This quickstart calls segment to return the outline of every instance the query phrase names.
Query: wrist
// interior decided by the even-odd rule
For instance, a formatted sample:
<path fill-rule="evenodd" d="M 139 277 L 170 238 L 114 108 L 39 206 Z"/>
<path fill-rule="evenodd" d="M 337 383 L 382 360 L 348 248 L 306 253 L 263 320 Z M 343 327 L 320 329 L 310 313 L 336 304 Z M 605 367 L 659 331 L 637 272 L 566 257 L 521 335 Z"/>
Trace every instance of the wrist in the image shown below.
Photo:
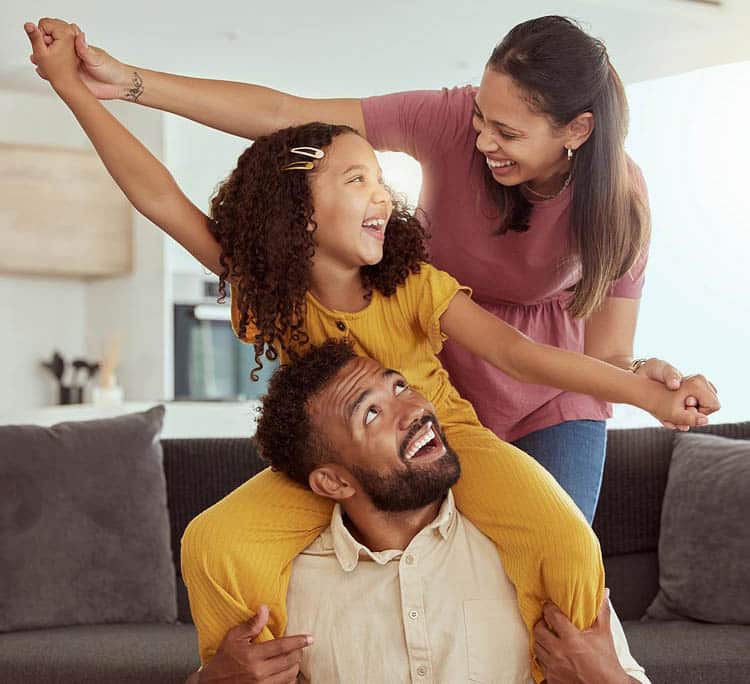
<path fill-rule="evenodd" d="M 50 79 L 50 84 L 57 94 L 64 100 L 71 95 L 85 88 L 84 85 L 77 74 L 73 74 Z"/>
<path fill-rule="evenodd" d="M 633 358 L 626 369 L 630 371 L 635 374 L 638 374 L 638 371 L 648 362 L 649 358 Z"/>
<path fill-rule="evenodd" d="M 142 76 L 138 69 L 130 65 L 122 64 L 121 76 L 117 79 L 118 93 L 118 99 L 136 103 L 143 92 L 143 81 Z"/>
<path fill-rule="evenodd" d="M 650 379 L 643 374 L 634 373 L 629 376 L 629 385 L 632 389 L 633 393 L 633 400 L 625 402 L 643 409 L 653 415 L 658 409 L 661 398 L 660 390 L 664 387 L 658 383 Z"/>

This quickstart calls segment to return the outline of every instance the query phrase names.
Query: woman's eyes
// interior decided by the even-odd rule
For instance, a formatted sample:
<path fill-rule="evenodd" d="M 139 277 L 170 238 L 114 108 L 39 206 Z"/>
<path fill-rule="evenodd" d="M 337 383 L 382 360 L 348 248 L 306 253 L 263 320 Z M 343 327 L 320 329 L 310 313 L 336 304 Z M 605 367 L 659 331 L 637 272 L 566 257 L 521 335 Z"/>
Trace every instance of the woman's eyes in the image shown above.
<path fill-rule="evenodd" d="M 397 396 L 407 389 L 408 389 L 408 386 L 406 382 L 402 381 L 398 381 L 395 386 L 394 388 L 394 392 Z"/>
<path fill-rule="evenodd" d="M 365 424 L 368 425 L 376 418 L 379 413 L 378 409 L 374 407 L 370 407 L 366 412 L 365 417 Z"/>
<path fill-rule="evenodd" d="M 360 175 L 349 179 L 348 183 L 360 182 L 364 182 L 364 177 Z"/>
<path fill-rule="evenodd" d="M 515 140 L 520 137 L 517 135 L 506 133 L 500 130 L 497 130 L 498 135 L 500 135 L 504 139 L 510 141 Z M 479 112 L 475 110 L 473 113 L 473 118 L 479 125 L 483 125 L 484 123 L 483 115 Z"/>

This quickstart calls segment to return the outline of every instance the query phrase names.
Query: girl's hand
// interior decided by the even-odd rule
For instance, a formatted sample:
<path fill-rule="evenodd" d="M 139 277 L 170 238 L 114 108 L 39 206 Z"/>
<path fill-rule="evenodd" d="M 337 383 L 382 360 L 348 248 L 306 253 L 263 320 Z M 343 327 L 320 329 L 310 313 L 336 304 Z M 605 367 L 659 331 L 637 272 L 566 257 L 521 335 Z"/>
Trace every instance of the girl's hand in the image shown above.
<path fill-rule="evenodd" d="M 116 99 L 122 97 L 127 93 L 132 75 L 132 70 L 128 67 L 112 57 L 104 50 L 87 44 L 85 33 L 74 23 L 69 24 L 59 19 L 41 19 L 38 28 L 44 39 L 45 45 L 50 46 L 55 42 L 54 30 L 60 30 L 64 26 L 68 26 L 75 33 L 75 49 L 80 61 L 78 63 L 78 74 L 80 79 L 89 90 L 100 100 Z M 41 78 L 49 80 L 44 69 L 37 68 L 37 72 Z M 36 57 L 33 53 L 30 60 L 39 67 Z"/>
<path fill-rule="evenodd" d="M 650 358 L 637 370 L 636 374 L 662 383 L 671 390 L 679 390 L 682 384 L 683 377 L 680 371 L 666 361 L 656 358 Z M 695 407 L 700 413 L 707 415 L 717 410 L 719 406 L 715 386 L 702 376 L 688 376 L 692 378 L 697 378 L 700 389 L 699 395 L 708 403 L 704 404 L 697 396 L 688 396 L 685 401 L 685 407 Z M 662 420 L 662 425 L 670 429 L 685 431 L 689 430 L 689 425 L 679 424 L 666 420 Z M 716 408 L 712 408 L 715 404 Z"/>
<path fill-rule="evenodd" d="M 37 72 L 57 89 L 61 85 L 78 79 L 78 67 L 79 61 L 74 48 L 75 30 L 68 24 L 59 20 L 43 19 L 39 23 L 45 23 L 47 32 L 52 38 L 52 42 L 48 46 L 43 34 L 36 25 L 30 22 L 26 23 L 24 27 L 32 46 L 33 52 L 31 59 L 37 66 Z"/>
<path fill-rule="evenodd" d="M 657 418 L 665 424 L 669 423 L 681 430 L 686 430 L 690 427 L 706 425 L 708 421 L 707 414 L 713 413 L 721 407 L 716 393 L 708 381 L 701 374 L 682 378 L 680 388 L 675 390 L 667 390 L 662 384 L 652 384 L 652 391 L 654 395 L 654 400 L 649 411 Z M 692 406 L 687 403 L 691 397 L 697 399 L 699 406 Z"/>

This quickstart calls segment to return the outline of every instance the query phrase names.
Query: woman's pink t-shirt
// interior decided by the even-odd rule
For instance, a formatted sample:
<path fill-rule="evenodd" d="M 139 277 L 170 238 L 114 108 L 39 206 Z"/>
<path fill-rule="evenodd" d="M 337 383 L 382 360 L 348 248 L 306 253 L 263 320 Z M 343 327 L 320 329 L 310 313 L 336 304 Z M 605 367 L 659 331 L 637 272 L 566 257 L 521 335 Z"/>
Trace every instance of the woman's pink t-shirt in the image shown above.
<path fill-rule="evenodd" d="M 528 232 L 510 231 L 502 236 L 493 235 L 499 221 L 492 217 L 493 207 L 485 190 L 483 172 L 486 161 L 475 147 L 476 133 L 471 124 L 475 87 L 467 86 L 450 89 L 399 93 L 363 99 L 362 104 L 367 137 L 375 149 L 405 152 L 419 161 L 424 175 L 419 205 L 424 212 L 431 238 L 430 249 L 432 264 L 452 274 L 461 284 L 471 287 L 476 302 L 537 341 L 583 353 L 585 321 L 572 317 L 565 309 L 572 288 L 580 278 L 580 261 L 572 255 L 569 225 L 572 186 L 553 199 L 534 203 Z M 482 423 L 509 442 L 542 428 L 577 419 L 605 419 L 611 416 L 611 406 L 591 397 L 543 386 L 520 383 L 448 340 L 440 357 L 458 391 L 472 402 Z M 646 249 L 629 273 L 611 284 L 610 296 L 638 299 L 642 291 L 647 255 Z M 639 168 L 632 164 L 639 186 L 643 183 Z"/>

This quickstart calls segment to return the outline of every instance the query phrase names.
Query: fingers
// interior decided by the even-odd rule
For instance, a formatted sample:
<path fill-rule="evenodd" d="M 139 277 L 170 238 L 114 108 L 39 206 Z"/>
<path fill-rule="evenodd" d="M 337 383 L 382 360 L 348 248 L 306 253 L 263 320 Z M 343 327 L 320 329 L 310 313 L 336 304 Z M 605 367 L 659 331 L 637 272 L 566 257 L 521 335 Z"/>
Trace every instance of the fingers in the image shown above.
<path fill-rule="evenodd" d="M 667 387 L 672 390 L 676 390 L 680 388 L 682 381 L 682 374 L 675 368 L 667 363 L 663 362 L 662 376 L 662 380 Z"/>
<path fill-rule="evenodd" d="M 39 30 L 55 39 L 61 38 L 65 35 L 72 33 L 72 31 L 67 23 L 60 20 L 48 17 L 44 17 L 39 20 L 38 24 Z"/>
<path fill-rule="evenodd" d="M 91 56 L 86 39 L 85 33 L 81 32 L 76 35 L 75 42 L 75 48 L 79 58 L 86 62 Z"/>
<path fill-rule="evenodd" d="M 534 642 L 534 650 L 537 651 L 537 648 L 543 649 L 545 653 L 549 653 L 554 647 L 555 643 L 559 638 L 552 632 L 543 619 L 536 623 L 533 630 Z"/>
<path fill-rule="evenodd" d="M 716 388 L 701 374 L 696 374 L 685 379 L 685 388 L 690 390 L 690 396 L 697 400 L 697 405 L 704 409 L 702 413 L 711 413 L 718 410 L 721 406 L 716 392 Z"/>
<path fill-rule="evenodd" d="M 603 600 L 594 625 L 596 627 L 600 627 L 603 625 L 609 630 L 611 615 L 610 603 L 609 599 L 610 593 L 609 589 L 605 588 Z"/>
<path fill-rule="evenodd" d="M 265 684 L 294 684 L 297 680 L 297 675 L 299 672 L 299 664 L 296 664 L 275 675 L 265 680 L 264 679 Z"/>
<path fill-rule="evenodd" d="M 30 22 L 24 23 L 24 28 L 28 36 L 33 50 L 36 55 L 43 55 L 46 51 L 46 45 L 42 34 L 38 27 Z M 32 62 L 36 63 L 32 58 Z"/>
<path fill-rule="evenodd" d="M 270 659 L 279 657 L 283 657 L 295 651 L 299 651 L 314 642 L 312 635 L 293 635 L 267 641 L 257 645 L 257 651 L 264 658 Z"/>
<path fill-rule="evenodd" d="M 246 622 L 229 631 L 234 638 L 242 639 L 251 641 L 259 635 L 267 623 L 269 615 L 269 611 L 267 605 L 260 605 L 255 615 Z"/>
<path fill-rule="evenodd" d="M 562 638 L 566 635 L 578 632 L 577 628 L 573 625 L 557 606 L 550 601 L 546 601 L 543 606 L 543 613 L 547 622 L 556 633 L 556 634 Z"/>
<path fill-rule="evenodd" d="M 551 654 L 549 650 L 537 640 L 534 644 L 533 650 L 535 655 L 543 669 L 546 670 L 547 664 L 551 658 Z"/>
<path fill-rule="evenodd" d="M 708 420 L 707 416 L 701 413 L 694 407 L 687 407 L 675 414 L 674 421 L 679 431 L 686 431 L 691 427 L 696 427 L 703 426 L 708 424 Z"/>

